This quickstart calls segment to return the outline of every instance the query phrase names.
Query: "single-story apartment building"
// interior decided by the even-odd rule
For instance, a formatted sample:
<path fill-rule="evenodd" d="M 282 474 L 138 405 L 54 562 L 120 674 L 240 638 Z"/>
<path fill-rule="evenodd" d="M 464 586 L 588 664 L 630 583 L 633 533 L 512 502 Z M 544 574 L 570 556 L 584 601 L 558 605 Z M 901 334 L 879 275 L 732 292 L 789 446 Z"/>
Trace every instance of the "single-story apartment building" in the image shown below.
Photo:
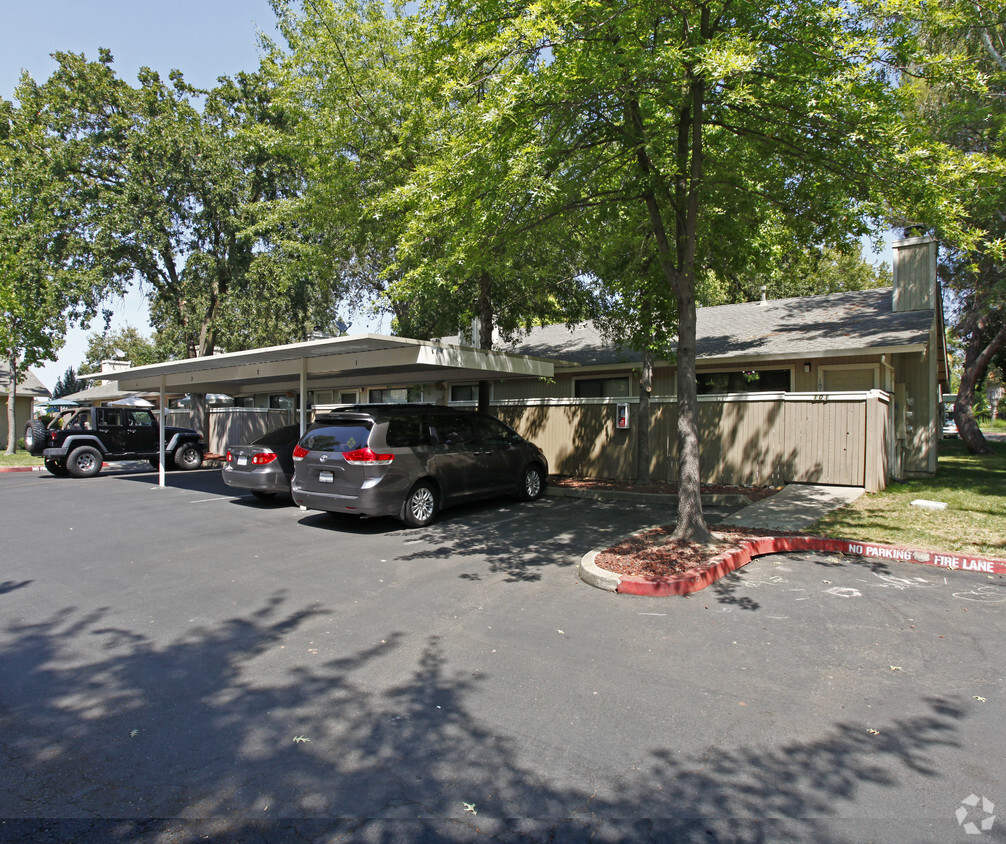
<path fill-rule="evenodd" d="M 894 285 L 888 288 L 701 308 L 697 312 L 697 370 L 702 479 L 704 483 L 755 485 L 809 482 L 882 488 L 892 479 L 933 474 L 936 470 L 941 421 L 941 395 L 950 385 L 941 295 L 936 273 L 936 240 L 924 236 L 894 243 Z M 211 450 L 219 451 L 262 428 L 339 403 L 414 401 L 473 407 L 480 378 L 492 381 L 492 410 L 544 449 L 554 473 L 624 479 L 635 479 L 641 355 L 613 344 L 592 324 L 541 326 L 503 349 L 486 351 L 454 342 L 358 335 L 165 363 L 108 374 L 125 390 L 228 393 L 237 406 L 212 410 L 208 435 Z M 675 367 L 672 354 L 656 363 L 650 396 L 651 478 L 677 480 Z"/>

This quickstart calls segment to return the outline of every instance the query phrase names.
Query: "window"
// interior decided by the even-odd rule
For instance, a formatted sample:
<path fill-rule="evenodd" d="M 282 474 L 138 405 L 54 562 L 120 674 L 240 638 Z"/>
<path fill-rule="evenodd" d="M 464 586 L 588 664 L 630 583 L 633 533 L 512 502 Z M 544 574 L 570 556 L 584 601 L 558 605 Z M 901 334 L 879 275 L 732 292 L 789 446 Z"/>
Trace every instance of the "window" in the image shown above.
<path fill-rule="evenodd" d="M 150 410 L 134 410 L 127 412 L 128 426 L 147 427 L 152 427 L 156 425 L 156 421 Z"/>
<path fill-rule="evenodd" d="M 374 389 L 369 389 L 369 401 L 372 403 L 410 403 L 421 402 L 423 398 L 423 390 L 422 386 L 409 387 Z"/>
<path fill-rule="evenodd" d="M 101 408 L 98 412 L 98 416 L 99 424 L 103 426 L 114 427 L 121 427 L 122 423 L 121 415 L 122 411 L 110 408 Z"/>
<path fill-rule="evenodd" d="M 450 388 L 450 402 L 477 402 L 479 397 L 478 384 L 452 384 Z"/>
<path fill-rule="evenodd" d="M 272 446 L 282 446 L 298 439 L 300 430 L 299 425 L 287 425 L 270 431 L 253 441 L 253 445 Z"/>
<path fill-rule="evenodd" d="M 269 408 L 273 409 L 294 410 L 296 398 L 285 394 L 271 394 L 269 397 Z"/>
<path fill-rule="evenodd" d="M 303 447 L 311 451 L 343 452 L 356 450 L 367 445 L 371 429 L 366 424 L 351 422 L 328 425 L 311 430 L 306 434 L 301 443 Z"/>
<path fill-rule="evenodd" d="M 441 445 L 456 446 L 475 444 L 476 438 L 470 417 L 462 416 L 443 416 L 436 418 L 436 429 L 438 441 Z"/>
<path fill-rule="evenodd" d="M 237 407 L 249 408 L 256 407 L 255 396 L 242 396 L 234 398 L 234 406 Z"/>
<path fill-rule="evenodd" d="M 595 378 L 586 378 L 578 379 L 574 382 L 575 398 L 613 397 L 620 398 L 629 397 L 629 377 L 621 376 L 619 377 Z"/>
<path fill-rule="evenodd" d="M 480 416 L 475 418 L 475 425 L 479 433 L 483 445 L 497 448 L 516 443 L 519 439 L 513 431 L 498 420 Z"/>
<path fill-rule="evenodd" d="M 727 372 L 699 373 L 696 378 L 698 394 L 761 392 L 790 392 L 790 369 L 780 370 L 750 370 Z"/>
<path fill-rule="evenodd" d="M 412 447 L 431 444 L 429 417 L 421 415 L 407 415 L 403 416 L 394 416 L 389 419 L 385 441 L 389 447 Z"/>

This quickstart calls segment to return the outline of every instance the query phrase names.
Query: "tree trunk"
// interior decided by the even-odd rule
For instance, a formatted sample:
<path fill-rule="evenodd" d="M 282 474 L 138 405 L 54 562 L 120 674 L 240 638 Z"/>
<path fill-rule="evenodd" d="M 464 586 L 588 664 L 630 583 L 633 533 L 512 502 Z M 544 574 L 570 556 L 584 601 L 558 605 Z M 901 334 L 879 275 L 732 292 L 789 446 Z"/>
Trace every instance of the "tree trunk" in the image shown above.
<path fill-rule="evenodd" d="M 17 431 L 15 430 L 16 424 L 16 388 L 17 379 L 16 370 L 16 360 L 9 360 L 9 378 L 7 410 L 8 438 L 6 452 L 7 455 L 12 455 L 16 453 Z"/>
<path fill-rule="evenodd" d="M 6 454 L 11 455 L 17 451 L 17 433 L 14 429 L 17 424 L 17 417 L 14 412 L 15 406 L 17 403 L 17 376 L 13 374 L 14 370 L 13 364 L 10 369 L 11 374 L 7 390 L 7 449 Z"/>
<path fill-rule="evenodd" d="M 190 396 L 190 414 L 191 424 L 194 429 L 198 431 L 203 438 L 209 445 L 209 408 L 206 393 L 192 393 Z"/>
<path fill-rule="evenodd" d="M 994 453 L 979 428 L 973 412 L 975 393 L 977 385 L 986 372 L 991 361 L 1001 347 L 1006 346 L 1006 325 L 1001 326 L 988 344 L 982 345 L 986 323 L 984 317 L 977 322 L 966 347 L 964 367 L 953 411 L 953 416 L 961 438 L 970 453 L 980 455 Z"/>
<path fill-rule="evenodd" d="M 639 402 L 637 420 L 637 459 L 636 486 L 644 486 L 649 484 L 651 480 L 651 456 L 649 442 L 650 416 L 650 395 L 652 388 L 652 380 L 654 361 L 654 353 L 648 349 L 643 355 L 643 360 L 639 393 Z"/>

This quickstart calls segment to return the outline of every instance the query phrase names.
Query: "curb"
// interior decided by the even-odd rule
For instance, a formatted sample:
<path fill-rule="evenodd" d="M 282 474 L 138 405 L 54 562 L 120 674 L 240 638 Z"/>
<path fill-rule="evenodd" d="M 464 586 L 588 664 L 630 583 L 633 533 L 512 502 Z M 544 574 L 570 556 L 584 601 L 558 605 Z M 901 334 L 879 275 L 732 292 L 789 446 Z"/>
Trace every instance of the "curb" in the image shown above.
<path fill-rule="evenodd" d="M 0 467 L 0 473 L 13 473 L 36 472 L 44 471 L 44 465 L 37 465 L 39 466 L 17 467 Z"/>
<path fill-rule="evenodd" d="M 634 492 L 629 491 L 594 489 L 582 489 L 548 485 L 545 494 L 550 497 L 563 497 L 596 500 L 617 500 L 641 503 L 677 503 L 679 497 L 675 494 Z M 702 505 L 730 507 L 745 507 L 753 502 L 743 494 L 701 494 Z"/>
<path fill-rule="evenodd" d="M 931 552 L 855 541 L 804 536 L 769 537 L 740 541 L 739 546 L 713 559 L 706 566 L 693 568 L 672 577 L 650 577 L 622 575 L 599 568 L 594 561 L 609 546 L 592 550 L 581 559 L 578 571 L 580 578 L 587 584 L 610 592 L 655 597 L 682 595 L 698 591 L 745 565 L 756 557 L 776 553 L 800 551 L 822 551 L 867 558 L 929 565 L 945 569 L 1006 575 L 1006 560 Z M 644 528 L 639 533 L 652 529 Z"/>

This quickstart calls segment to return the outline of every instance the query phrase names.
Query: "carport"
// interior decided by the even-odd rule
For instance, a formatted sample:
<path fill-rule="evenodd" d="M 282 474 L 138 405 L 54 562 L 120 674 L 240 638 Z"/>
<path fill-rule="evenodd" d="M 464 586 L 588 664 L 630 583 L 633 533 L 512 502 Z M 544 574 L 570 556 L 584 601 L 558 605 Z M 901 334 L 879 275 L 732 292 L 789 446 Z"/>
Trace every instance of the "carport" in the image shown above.
<path fill-rule="evenodd" d="M 225 393 L 238 394 L 270 390 L 298 390 L 301 431 L 305 429 L 307 388 L 365 387 L 390 384 L 405 386 L 425 383 L 514 378 L 553 378 L 555 362 L 545 359 L 408 338 L 360 334 L 161 363 L 116 371 L 79 376 L 86 379 L 116 380 L 120 390 L 159 393 L 160 421 L 163 430 L 166 399 L 168 393 Z M 165 487 L 165 458 L 163 437 L 160 444 L 159 485 Z"/>

